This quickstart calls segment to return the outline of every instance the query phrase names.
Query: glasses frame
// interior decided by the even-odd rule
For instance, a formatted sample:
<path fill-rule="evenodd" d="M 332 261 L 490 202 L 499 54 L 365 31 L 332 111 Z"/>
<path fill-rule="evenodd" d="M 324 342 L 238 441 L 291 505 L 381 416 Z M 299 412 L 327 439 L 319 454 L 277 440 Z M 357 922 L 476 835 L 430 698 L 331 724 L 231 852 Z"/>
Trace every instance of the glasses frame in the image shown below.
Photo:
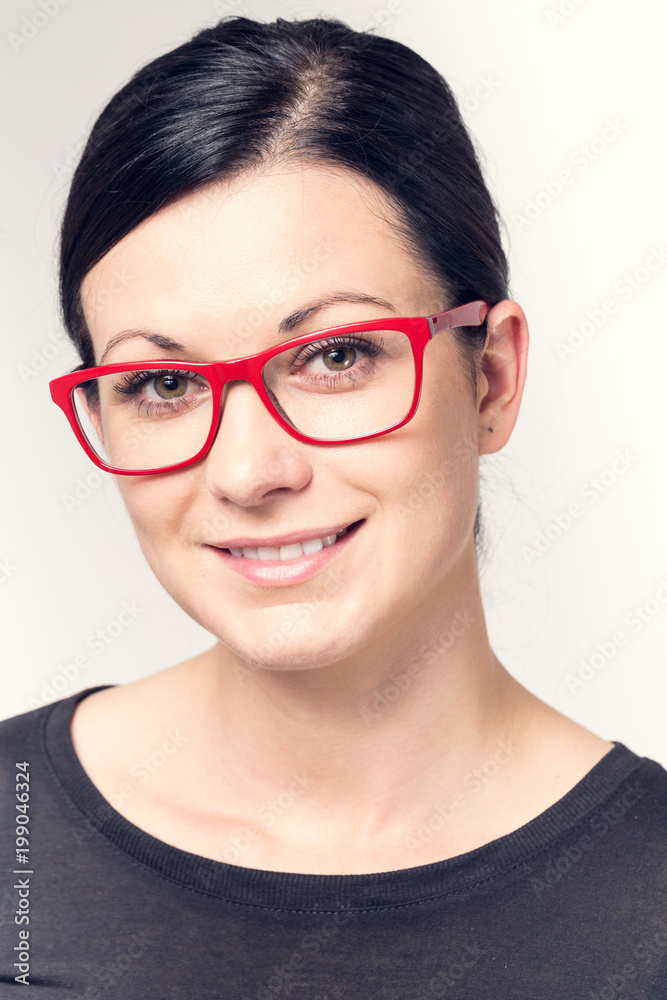
<path fill-rule="evenodd" d="M 304 443 L 320 445 L 340 445 L 368 440 L 391 432 L 407 424 L 417 411 L 422 389 L 424 348 L 436 334 L 461 327 L 482 325 L 491 306 L 484 299 L 471 302 L 431 316 L 382 318 L 335 326 L 302 335 L 255 354 L 226 361 L 198 363 L 178 359 L 140 360 L 80 369 L 50 380 L 49 387 L 52 400 L 64 413 L 77 439 L 92 462 L 104 471 L 117 475 L 150 475 L 183 469 L 198 462 L 208 453 L 219 430 L 223 389 L 228 382 L 238 380 L 250 382 L 269 412 L 283 429 L 296 439 Z M 262 369 L 271 358 L 289 348 L 334 335 L 375 330 L 379 328 L 403 332 L 410 339 L 415 365 L 415 388 L 410 409 L 404 418 L 390 426 L 368 435 L 352 438 L 322 440 L 302 434 L 283 418 L 271 400 L 262 378 Z M 179 463 L 146 470 L 119 469 L 108 464 L 96 454 L 77 418 L 73 400 L 74 389 L 81 383 L 101 376 L 137 369 L 172 369 L 176 366 L 204 376 L 210 384 L 213 396 L 213 410 L 210 431 L 201 449 L 191 458 Z"/>

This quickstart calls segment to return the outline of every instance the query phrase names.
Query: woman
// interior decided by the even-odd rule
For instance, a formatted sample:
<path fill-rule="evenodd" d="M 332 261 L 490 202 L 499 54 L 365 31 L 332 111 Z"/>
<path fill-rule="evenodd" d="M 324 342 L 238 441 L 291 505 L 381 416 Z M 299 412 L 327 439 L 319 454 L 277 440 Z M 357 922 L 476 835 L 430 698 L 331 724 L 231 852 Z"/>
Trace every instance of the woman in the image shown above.
<path fill-rule="evenodd" d="M 80 369 L 50 384 L 89 458 L 115 476 L 144 553 L 165 590 L 216 640 L 207 652 L 134 683 L 92 688 L 0 724 L 4 758 L 16 763 L 5 791 L 24 817 L 11 887 L 0 983 L 28 982 L 55 997 L 571 997 L 666 997 L 667 777 L 662 766 L 587 730 L 540 701 L 512 678 L 490 648 L 479 589 L 478 458 L 504 447 L 516 422 L 525 378 L 528 334 L 524 312 L 511 298 L 496 212 L 450 90 L 433 68 L 405 46 L 325 20 L 265 24 L 230 17 L 140 70 L 98 118 L 73 180 L 61 232 L 61 294 L 65 326 L 81 353 Z"/>

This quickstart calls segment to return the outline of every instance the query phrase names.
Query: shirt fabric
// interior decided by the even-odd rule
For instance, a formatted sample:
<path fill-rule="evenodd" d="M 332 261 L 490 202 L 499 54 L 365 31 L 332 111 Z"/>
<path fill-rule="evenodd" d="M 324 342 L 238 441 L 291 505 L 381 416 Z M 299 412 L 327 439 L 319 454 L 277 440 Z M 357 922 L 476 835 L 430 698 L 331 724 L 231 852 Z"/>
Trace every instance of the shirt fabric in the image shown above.
<path fill-rule="evenodd" d="M 428 1000 L 445 997 L 490 1000 L 667 1000 L 667 771 L 656 761 L 637 755 L 619 742 L 557 803 L 515 831 L 458 857 L 401 870 L 371 874 L 331 875 L 274 872 L 216 861 L 169 846 L 130 823 L 107 802 L 86 774 L 74 750 L 69 725 L 77 701 L 109 685 L 100 685 L 0 722 L 0 844 L 3 884 L 0 888 L 0 998 L 20 996 L 27 982 L 39 998 L 90 1000 L 278 1000 Z M 16 805 L 25 805 L 22 786 L 29 785 L 29 852 L 27 864 L 16 860 Z"/>

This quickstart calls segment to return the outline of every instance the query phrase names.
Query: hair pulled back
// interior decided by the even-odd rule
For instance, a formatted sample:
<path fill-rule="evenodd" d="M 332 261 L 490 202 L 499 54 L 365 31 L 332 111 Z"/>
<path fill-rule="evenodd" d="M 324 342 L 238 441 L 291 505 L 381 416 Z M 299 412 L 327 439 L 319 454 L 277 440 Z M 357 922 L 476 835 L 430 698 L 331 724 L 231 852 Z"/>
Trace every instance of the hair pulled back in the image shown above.
<path fill-rule="evenodd" d="M 125 235 L 175 197 L 266 162 L 294 158 L 335 165 L 354 171 L 375 183 L 394 205 L 403 244 L 430 275 L 437 276 L 450 307 L 483 297 L 492 304 L 508 297 L 508 263 L 501 243 L 499 219 L 470 136 L 448 84 L 432 66 L 409 47 L 388 38 L 354 30 L 340 20 L 323 18 L 263 23 L 244 17 L 227 17 L 139 69 L 105 106 L 94 124 L 72 179 L 60 233 L 60 305 L 65 329 L 80 353 L 83 368 L 96 364 L 79 292 L 86 273 Z M 486 327 L 457 330 L 457 339 L 473 388 L 477 354 L 484 341 Z M 479 510 L 474 535 L 479 535 Z"/>

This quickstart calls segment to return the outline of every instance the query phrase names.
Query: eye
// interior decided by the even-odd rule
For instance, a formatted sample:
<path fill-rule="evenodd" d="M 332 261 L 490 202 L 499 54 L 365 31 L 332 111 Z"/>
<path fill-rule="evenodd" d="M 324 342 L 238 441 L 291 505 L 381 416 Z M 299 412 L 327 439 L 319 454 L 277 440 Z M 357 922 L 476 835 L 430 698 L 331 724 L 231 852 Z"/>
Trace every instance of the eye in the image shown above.
<path fill-rule="evenodd" d="M 363 358 L 372 358 L 382 353 L 382 340 L 378 343 L 372 341 L 369 337 L 363 338 L 358 335 L 345 335 L 312 342 L 304 345 L 292 355 L 292 368 L 297 369 L 313 368 L 315 361 L 321 362 L 329 371 L 334 373 L 346 371 Z"/>
<path fill-rule="evenodd" d="M 342 348 L 333 348 L 322 352 L 321 356 L 324 363 L 331 371 L 341 371 L 350 367 L 356 360 L 357 351 L 351 347 L 346 347 Z"/>
<path fill-rule="evenodd" d="M 176 401 L 189 393 L 200 393 L 205 390 L 209 389 L 209 384 L 203 377 L 186 370 L 139 370 L 126 372 L 121 376 L 114 377 L 113 388 L 115 392 L 130 398 L 140 396 L 151 400 Z"/>
<path fill-rule="evenodd" d="M 153 379 L 153 386 L 155 391 L 162 399 L 169 400 L 178 398 L 186 392 L 190 380 L 183 376 L 172 373 L 165 373 L 164 375 L 158 376 Z"/>

